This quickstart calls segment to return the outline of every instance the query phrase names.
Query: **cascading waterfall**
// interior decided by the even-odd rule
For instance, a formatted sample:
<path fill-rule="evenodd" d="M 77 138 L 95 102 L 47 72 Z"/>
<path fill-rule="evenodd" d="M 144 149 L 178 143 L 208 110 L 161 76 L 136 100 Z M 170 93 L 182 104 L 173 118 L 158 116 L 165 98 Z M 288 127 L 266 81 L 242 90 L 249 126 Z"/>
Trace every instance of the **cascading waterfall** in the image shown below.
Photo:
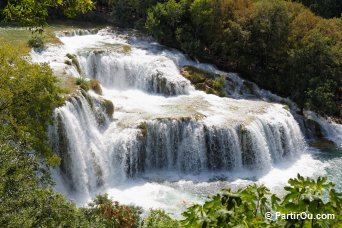
<path fill-rule="evenodd" d="M 326 119 L 319 116 L 315 113 L 313 112 L 307 111 L 304 113 L 307 119 L 312 120 L 318 123 L 321 129 L 324 136 L 328 139 L 332 141 L 337 145 L 342 148 L 342 125 L 340 124 L 335 123 L 332 121 Z"/>
<path fill-rule="evenodd" d="M 285 158 L 290 158 L 301 153 L 304 149 L 303 137 L 297 124 L 291 115 L 279 105 L 269 107 L 271 112 L 259 115 L 247 125 L 237 122 L 227 124 L 213 123 L 207 119 L 198 120 L 194 118 L 160 118 L 148 120 L 135 127 L 120 128 L 115 121 L 109 124 L 105 130 L 101 130 L 101 126 L 96 119 L 96 114 L 93 110 L 92 105 L 85 97 L 79 95 L 70 99 L 65 106 L 56 110 L 55 115 L 55 121 L 52 138 L 56 149 L 62 158 L 61 173 L 75 191 L 93 191 L 98 187 L 108 184 L 123 181 L 129 178 L 138 176 L 146 171 L 170 170 L 185 174 L 189 173 L 198 174 L 208 171 L 231 171 L 243 169 L 260 170 L 268 171 L 273 164 Z M 274 113 L 278 114 L 276 120 L 271 117 Z M 92 99 L 97 99 L 94 93 Z"/>
<path fill-rule="evenodd" d="M 135 38 L 129 43 L 122 35 L 101 31 L 97 34 L 88 34 L 81 36 L 61 36 L 61 40 L 65 45 L 58 49 L 51 47 L 41 53 L 32 53 L 33 61 L 48 61 L 56 72 L 69 72 L 73 76 L 99 80 L 102 86 L 103 94 L 99 95 L 92 92 L 79 92 L 71 96 L 64 106 L 55 110 L 54 123 L 50 130 L 50 137 L 53 150 L 62 157 L 62 162 L 56 173 L 69 193 L 89 195 L 102 189 L 107 189 L 133 179 L 141 177 L 148 173 L 175 172 L 180 179 L 184 175 L 200 175 L 213 172 L 232 173 L 246 170 L 267 173 L 275 165 L 283 161 L 296 159 L 306 150 L 306 144 L 299 125 L 284 105 L 269 102 L 262 96 L 265 92 L 258 89 L 254 84 L 248 85 L 236 75 L 219 71 L 210 65 L 193 62 L 177 51 L 164 49 L 147 42 L 138 42 Z M 180 68 L 185 65 L 192 65 L 225 76 L 227 92 L 232 98 L 222 98 L 195 90 L 191 83 L 180 74 Z M 81 67 L 81 72 L 76 72 L 75 67 L 64 64 L 66 53 L 76 54 Z M 115 105 L 114 115 L 107 112 L 105 103 L 109 101 Z M 257 100 L 232 99 L 244 97 L 261 98 Z"/>
<path fill-rule="evenodd" d="M 89 96 L 84 96 L 81 94 L 70 98 L 66 105 L 55 110 L 54 118 L 55 122 L 53 126 L 50 129 L 50 136 L 53 150 L 62 158 L 60 169 L 62 175 L 65 175 L 65 180 L 67 180 L 70 188 L 75 191 L 83 191 L 87 192 L 95 189 L 97 186 L 102 185 L 103 181 L 102 179 L 103 175 L 102 167 L 99 167 L 100 161 L 104 159 L 100 153 L 103 149 L 101 138 L 101 127 L 105 121 L 108 121 L 109 117 L 103 116 L 95 116 L 95 113 L 99 110 L 94 106 L 100 107 L 96 101 L 90 100 L 88 102 Z"/>
<path fill-rule="evenodd" d="M 192 88 L 188 80 L 179 75 L 179 71 L 173 62 L 169 59 L 163 57 L 157 56 L 150 57 L 145 55 L 132 57 L 124 54 L 125 53 L 117 53 L 109 51 L 98 51 L 93 51 L 87 52 L 79 54 L 79 60 L 83 67 L 83 70 L 86 76 L 101 81 L 102 85 L 111 88 L 123 90 L 131 88 L 140 89 L 147 92 L 168 95 L 172 95 L 187 94 Z"/>

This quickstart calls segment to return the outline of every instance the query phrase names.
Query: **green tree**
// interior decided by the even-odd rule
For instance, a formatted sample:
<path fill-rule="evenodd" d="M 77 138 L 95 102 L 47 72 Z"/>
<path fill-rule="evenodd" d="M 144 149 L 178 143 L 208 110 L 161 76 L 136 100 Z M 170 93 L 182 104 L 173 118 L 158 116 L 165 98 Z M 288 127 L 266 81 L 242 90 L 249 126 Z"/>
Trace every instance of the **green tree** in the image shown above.
<path fill-rule="evenodd" d="M 142 226 L 144 228 L 177 228 L 181 227 L 179 221 L 173 219 L 164 211 L 159 209 L 153 210 L 155 209 L 151 209 L 148 213 L 148 215 L 144 218 Z"/>
<path fill-rule="evenodd" d="M 262 71 L 263 75 L 262 84 L 267 87 L 273 87 L 276 81 L 273 78 L 282 66 L 283 63 L 286 62 L 287 54 L 286 50 L 289 31 L 289 24 L 290 18 L 285 4 L 283 1 L 275 0 L 270 0 L 266 1 L 262 0 L 256 3 L 252 13 L 248 17 L 246 26 L 250 34 L 248 44 L 245 50 L 245 52 L 251 64 L 255 66 L 256 73 L 258 74 L 258 71 Z"/>
<path fill-rule="evenodd" d="M 2 14 L 5 20 L 9 21 L 13 21 L 20 22 L 24 26 L 40 28 L 45 26 L 48 16 L 50 8 L 61 8 L 66 16 L 70 17 L 74 17 L 78 12 L 84 13 L 92 9 L 93 5 L 92 0 L 17 0 L 6 0 L 3 6 Z"/>
<path fill-rule="evenodd" d="M 113 10 L 113 14 L 114 24 L 121 27 L 128 27 L 133 28 L 144 29 L 144 24 L 145 26 L 147 16 L 147 12 L 150 7 L 154 5 L 158 2 L 163 2 L 166 0 L 112 0 L 110 3 L 111 7 Z"/>
<path fill-rule="evenodd" d="M 177 3 L 175 0 L 171 0 L 164 3 L 158 3 L 148 11 L 147 19 L 146 23 L 146 27 L 152 34 L 154 36 L 163 43 L 167 44 L 171 46 L 176 46 L 175 42 L 176 40 L 175 35 L 175 31 L 179 28 L 179 24 L 182 22 L 182 18 L 187 8 L 187 0 L 183 0 Z"/>
<path fill-rule="evenodd" d="M 47 133 L 48 125 L 51 123 L 52 113 L 55 107 L 62 105 L 64 101 L 61 97 L 62 90 L 56 86 L 57 79 L 53 74 L 51 69 L 45 64 L 32 64 L 27 61 L 20 55 L 18 50 L 5 43 L 1 43 L 0 50 L 0 118 L 0 122 L 11 128 L 8 134 L 9 140 L 12 140 L 17 146 L 31 154 L 35 154 L 47 160 L 51 164 L 59 163 L 57 157 L 52 153 L 47 145 L 48 143 Z"/>
<path fill-rule="evenodd" d="M 0 215 L 0 227 L 62 227 L 66 226 L 71 227 L 78 227 L 82 226 L 81 214 L 79 214 L 77 209 L 73 203 L 66 201 L 62 195 L 55 192 L 51 189 L 51 182 L 48 173 L 46 169 L 37 158 L 20 147 L 17 147 L 11 136 L 13 129 L 6 123 L 0 125 Z"/>
<path fill-rule="evenodd" d="M 342 55 L 342 47 L 338 39 L 331 35 L 326 34 L 323 27 L 330 27 L 332 32 L 334 28 L 324 23 L 318 23 L 315 27 L 307 32 L 289 51 L 290 55 L 288 61 L 289 64 L 288 71 L 293 78 L 289 80 L 291 84 L 288 85 L 293 88 L 291 96 L 301 107 L 309 108 L 323 114 L 334 115 L 338 113 L 335 91 L 342 85 L 342 69 L 341 65 Z"/>

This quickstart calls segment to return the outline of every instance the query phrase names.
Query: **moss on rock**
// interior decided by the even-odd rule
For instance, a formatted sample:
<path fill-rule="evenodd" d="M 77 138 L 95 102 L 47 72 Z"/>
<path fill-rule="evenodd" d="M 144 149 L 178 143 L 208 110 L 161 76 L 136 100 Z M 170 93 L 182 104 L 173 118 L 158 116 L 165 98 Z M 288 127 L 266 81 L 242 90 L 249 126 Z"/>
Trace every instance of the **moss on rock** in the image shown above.
<path fill-rule="evenodd" d="M 108 117 L 111 118 L 112 118 L 112 117 L 114 113 L 114 103 L 113 105 L 112 101 L 105 99 L 103 99 L 103 105 L 105 109 L 105 111 Z"/>
<path fill-rule="evenodd" d="M 88 91 L 90 88 L 89 82 L 87 81 L 88 80 L 82 77 L 78 77 L 76 80 L 76 85 L 77 85 L 82 89 L 86 91 Z"/>
<path fill-rule="evenodd" d="M 181 70 L 180 74 L 189 80 L 190 80 L 193 85 L 194 85 L 196 89 L 201 90 L 209 94 L 214 94 L 221 97 L 227 96 L 224 90 L 224 76 L 219 76 L 221 75 L 211 73 L 194 67 L 192 66 L 184 66 Z"/>
<path fill-rule="evenodd" d="M 146 122 L 143 122 L 139 124 L 137 128 L 141 131 L 142 136 L 145 137 L 147 136 L 148 128 L 148 126 Z"/>
<path fill-rule="evenodd" d="M 92 90 L 99 95 L 102 95 L 102 89 L 98 80 L 87 80 L 87 79 L 82 77 L 78 77 L 76 80 L 76 85 L 77 85 L 82 89 L 86 91 L 90 90 L 90 89 Z"/>
<path fill-rule="evenodd" d="M 124 54 L 128 54 L 131 53 L 132 49 L 130 45 L 123 45 L 122 47 L 122 51 Z"/>
<path fill-rule="evenodd" d="M 90 79 L 89 84 L 90 89 L 91 89 L 96 93 L 99 95 L 102 95 L 102 89 L 100 85 L 100 82 L 97 80 L 91 80 Z"/>
<path fill-rule="evenodd" d="M 67 53 L 66 56 L 67 57 L 70 59 L 72 63 L 76 68 L 79 73 L 80 75 L 81 73 L 81 69 L 80 64 L 76 56 L 77 55 L 73 55 L 69 53 Z"/>

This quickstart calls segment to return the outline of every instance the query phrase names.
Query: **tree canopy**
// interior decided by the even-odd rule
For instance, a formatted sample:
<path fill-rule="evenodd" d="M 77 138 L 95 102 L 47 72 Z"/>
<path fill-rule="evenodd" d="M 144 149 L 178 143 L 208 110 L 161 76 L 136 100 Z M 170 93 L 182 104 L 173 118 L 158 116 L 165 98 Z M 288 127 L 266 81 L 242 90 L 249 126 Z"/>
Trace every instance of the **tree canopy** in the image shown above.
<path fill-rule="evenodd" d="M 73 17 L 77 15 L 77 13 L 84 13 L 94 8 L 92 0 L 6 0 L 0 3 L 0 8 L 3 18 L 7 21 L 11 21 L 20 22 L 22 26 L 37 27 L 41 27 L 45 26 L 49 13 L 52 8 L 56 8 L 63 12 L 67 17 Z"/>

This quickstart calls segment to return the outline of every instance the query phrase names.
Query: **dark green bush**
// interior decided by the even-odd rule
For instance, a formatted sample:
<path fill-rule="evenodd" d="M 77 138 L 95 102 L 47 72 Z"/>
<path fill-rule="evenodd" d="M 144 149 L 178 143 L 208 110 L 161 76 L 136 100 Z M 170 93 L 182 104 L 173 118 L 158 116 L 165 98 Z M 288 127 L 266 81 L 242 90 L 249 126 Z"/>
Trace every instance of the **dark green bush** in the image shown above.
<path fill-rule="evenodd" d="M 44 37 L 42 35 L 38 34 L 39 35 L 35 34 L 28 40 L 28 45 L 32 48 L 43 48 L 45 44 L 44 41 Z"/>

